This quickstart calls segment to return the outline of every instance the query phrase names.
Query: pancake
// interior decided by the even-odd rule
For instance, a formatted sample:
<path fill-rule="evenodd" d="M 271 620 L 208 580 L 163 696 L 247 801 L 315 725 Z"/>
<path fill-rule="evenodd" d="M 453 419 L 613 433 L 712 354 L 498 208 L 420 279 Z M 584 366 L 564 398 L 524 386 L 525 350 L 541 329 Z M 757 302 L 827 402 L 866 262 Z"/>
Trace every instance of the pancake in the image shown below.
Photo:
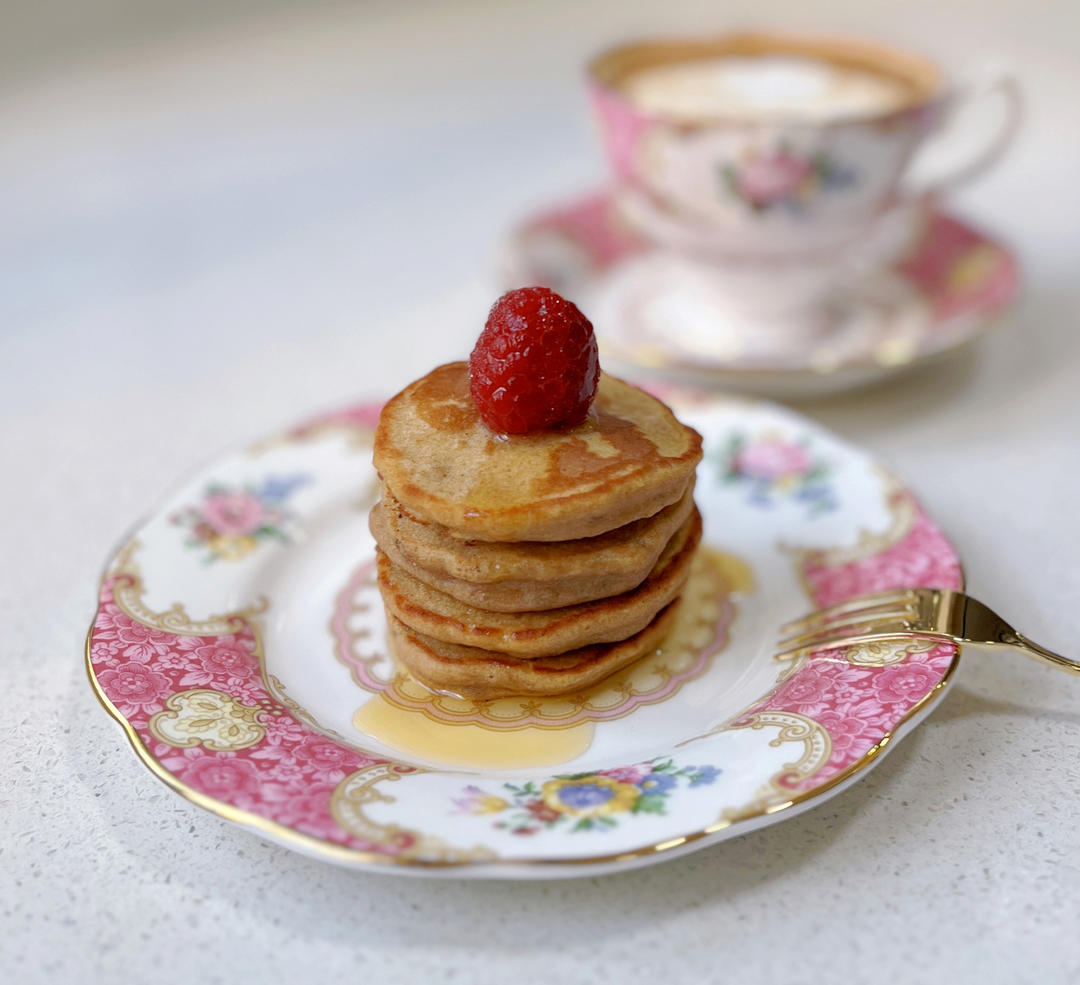
<path fill-rule="evenodd" d="M 431 689 L 479 700 L 521 695 L 556 695 L 575 691 L 600 681 L 659 647 L 670 630 L 677 607 L 677 601 L 662 609 L 645 628 L 629 639 L 614 643 L 587 647 L 560 655 L 532 660 L 516 659 L 508 655 L 437 641 L 413 630 L 388 614 L 389 638 L 396 660 L 420 682 Z"/>
<path fill-rule="evenodd" d="M 382 498 L 370 512 L 370 529 L 378 544 L 396 567 L 461 602 L 494 612 L 516 612 L 557 608 L 620 594 L 638 586 L 655 566 L 663 549 L 694 509 L 692 479 L 681 499 L 652 517 L 641 519 L 609 533 L 576 541 L 505 543 L 459 539 L 444 527 L 416 520 L 384 486 Z"/>
<path fill-rule="evenodd" d="M 688 576 L 701 533 L 701 520 L 696 510 L 667 545 L 653 571 L 638 588 L 618 596 L 552 610 L 514 613 L 495 613 L 470 606 L 440 592 L 394 566 L 383 552 L 378 552 L 378 584 L 388 611 L 413 629 L 440 641 L 501 652 L 518 658 L 539 658 L 595 644 L 621 640 L 636 634 L 648 624 L 657 612 L 676 598 Z"/>
<path fill-rule="evenodd" d="M 374 463 L 389 490 L 413 517 L 451 529 L 461 537 L 495 541 L 558 541 L 588 538 L 654 515 L 680 499 L 702 455 L 700 435 L 680 423 L 662 402 L 633 386 L 602 373 L 595 400 L 583 425 L 510 437 L 495 434 L 482 421 L 470 395 L 467 363 L 457 362 L 440 366 L 393 397 L 382 410 L 374 441 Z"/>

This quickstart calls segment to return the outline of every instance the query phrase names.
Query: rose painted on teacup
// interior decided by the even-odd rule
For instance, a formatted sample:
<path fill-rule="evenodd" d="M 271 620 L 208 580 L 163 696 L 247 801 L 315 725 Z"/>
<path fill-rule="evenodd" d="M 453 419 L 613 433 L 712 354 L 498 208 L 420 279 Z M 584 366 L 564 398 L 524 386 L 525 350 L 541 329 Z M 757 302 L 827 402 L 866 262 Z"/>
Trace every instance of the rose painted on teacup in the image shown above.
<path fill-rule="evenodd" d="M 856 175 L 853 169 L 840 164 L 822 152 L 811 157 L 799 155 L 786 148 L 772 153 L 750 155 L 743 163 L 728 165 L 722 169 L 727 190 L 753 210 L 759 212 L 780 205 L 797 210 L 813 201 L 823 192 L 843 189 L 855 183 Z"/>
<path fill-rule="evenodd" d="M 810 163 L 787 153 L 782 152 L 772 157 L 761 157 L 750 161 L 737 176 L 736 181 L 740 193 L 752 206 L 761 208 L 797 194 L 800 188 L 814 172 Z"/>

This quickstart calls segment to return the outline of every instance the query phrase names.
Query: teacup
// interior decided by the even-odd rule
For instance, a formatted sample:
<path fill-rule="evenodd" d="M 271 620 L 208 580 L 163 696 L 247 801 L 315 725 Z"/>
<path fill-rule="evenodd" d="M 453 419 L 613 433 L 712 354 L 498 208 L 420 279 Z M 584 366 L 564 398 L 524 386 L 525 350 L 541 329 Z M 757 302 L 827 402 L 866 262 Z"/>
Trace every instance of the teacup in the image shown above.
<path fill-rule="evenodd" d="M 995 162 L 1013 137 L 1020 116 L 1019 92 L 1013 79 L 1001 75 L 973 87 L 950 86 L 935 63 L 904 51 L 865 41 L 766 34 L 737 34 L 711 40 L 647 41 L 623 45 L 596 57 L 589 66 L 592 97 L 617 183 L 617 200 L 626 220 L 661 247 L 675 249 L 715 266 L 718 276 L 731 279 L 730 298 L 735 305 L 796 308 L 816 304 L 833 289 L 853 256 L 895 248 L 895 234 L 884 237 L 889 246 L 873 242 L 884 217 L 971 179 Z M 904 181 L 919 150 L 975 96 L 997 94 L 1004 107 L 999 127 L 963 165 L 916 188 Z"/>

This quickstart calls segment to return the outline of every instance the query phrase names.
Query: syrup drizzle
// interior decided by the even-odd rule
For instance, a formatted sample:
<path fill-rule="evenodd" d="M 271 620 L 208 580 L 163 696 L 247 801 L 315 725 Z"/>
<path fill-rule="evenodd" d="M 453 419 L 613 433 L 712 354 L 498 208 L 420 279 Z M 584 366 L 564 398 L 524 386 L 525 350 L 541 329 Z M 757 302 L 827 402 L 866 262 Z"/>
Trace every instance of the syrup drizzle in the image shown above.
<path fill-rule="evenodd" d="M 588 720 L 570 726 L 501 728 L 467 722 L 451 723 L 434 721 L 420 710 L 404 709 L 381 694 L 374 696 L 354 713 L 352 723 L 356 729 L 406 756 L 430 763 L 465 769 L 504 769 L 552 767 L 573 761 L 585 753 L 593 742 L 596 724 Z M 691 628 L 696 623 L 690 610 L 678 615 L 675 626 L 663 645 L 599 685 L 593 685 L 580 694 L 534 699 L 543 705 L 567 707 L 578 697 L 594 697 L 603 688 L 616 697 L 620 689 L 651 674 L 655 665 L 670 664 L 681 650 L 699 651 L 703 643 Z M 757 589 L 753 571 L 743 559 L 705 545 L 699 549 L 722 575 L 730 593 L 749 595 Z M 690 604 L 707 612 L 719 603 L 713 593 L 693 591 L 689 584 L 683 594 L 683 606 Z M 435 699 L 436 693 L 410 679 L 412 695 L 422 690 Z M 474 703 L 458 696 L 449 695 L 468 707 Z"/>
<path fill-rule="evenodd" d="M 354 713 L 353 720 L 354 727 L 401 753 L 421 760 L 464 769 L 505 769 L 555 766 L 574 760 L 586 752 L 593 741 L 595 724 L 587 721 L 561 730 L 528 727 L 513 731 L 495 731 L 475 724 L 450 724 L 433 721 L 421 712 L 399 708 L 380 695 L 375 696 Z"/>

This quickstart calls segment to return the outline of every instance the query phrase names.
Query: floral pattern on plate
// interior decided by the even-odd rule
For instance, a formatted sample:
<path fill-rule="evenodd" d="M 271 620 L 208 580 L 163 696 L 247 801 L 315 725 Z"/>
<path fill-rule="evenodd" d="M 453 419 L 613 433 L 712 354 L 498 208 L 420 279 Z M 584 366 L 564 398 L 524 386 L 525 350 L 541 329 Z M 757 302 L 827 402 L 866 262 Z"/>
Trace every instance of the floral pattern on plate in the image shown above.
<path fill-rule="evenodd" d="M 412 764 L 329 727 L 321 728 L 293 695 L 312 680 L 324 680 L 354 711 L 360 694 L 334 656 L 330 631 L 335 577 L 326 577 L 321 604 L 304 594 L 289 617 L 287 592 L 310 592 L 323 567 L 306 569 L 322 535 L 344 577 L 363 551 L 364 509 L 358 509 L 356 441 L 370 438 L 371 404 L 300 427 L 265 445 L 267 476 L 310 476 L 312 494 L 289 503 L 308 535 L 266 555 L 266 579 L 257 550 L 247 565 L 184 565 L 170 508 L 154 516 L 111 562 L 101 586 L 98 611 L 86 645 L 91 684 L 142 760 L 168 785 L 202 807 L 294 848 L 355 867 L 438 866 L 433 872 L 514 876 L 595 873 L 728 836 L 822 798 L 874 761 L 886 743 L 940 696 L 957 662 L 955 647 L 923 644 L 815 653 L 805 661 L 782 664 L 758 649 L 753 671 L 768 684 L 729 711 L 717 712 L 714 672 L 724 674 L 730 654 L 664 701 L 594 727 L 608 738 L 603 760 L 561 770 L 471 772 Z M 714 448 L 726 448 L 739 434 L 777 434 L 776 446 L 741 465 L 781 475 L 809 472 L 792 449 L 806 436 L 827 462 L 837 509 L 810 519 L 804 510 L 759 510 L 713 467 L 700 470 L 697 494 L 705 520 L 745 537 L 736 553 L 762 551 L 762 577 L 790 579 L 802 606 L 828 604 L 868 592 L 909 585 L 959 586 L 962 578 L 954 550 L 908 492 L 876 472 L 869 460 L 811 423 L 779 408 L 730 401 L 695 406 L 690 419 Z M 197 480 L 174 503 L 242 493 L 233 510 L 209 511 L 231 537 L 257 517 L 246 496 L 274 501 L 273 488 Z M 681 728 L 680 741 L 643 753 L 631 749 L 646 717 L 657 723 L 665 717 Z M 281 649 L 302 654 L 303 675 L 281 682 L 271 658 Z M 308 618 L 312 624 L 311 646 L 287 644 L 275 634 Z M 213 467 L 210 477 L 247 475 L 251 458 L 238 457 Z M 708 731 L 687 739 L 683 717 L 706 715 Z M 767 626 L 735 620 L 734 631 L 759 635 Z M 326 519 L 353 524 L 346 537 Z M 778 548 L 779 539 L 806 545 Z"/>
<path fill-rule="evenodd" d="M 310 481 L 310 476 L 300 474 L 287 477 L 268 476 L 260 484 L 237 487 L 215 482 L 208 485 L 198 506 L 189 506 L 172 516 L 172 522 L 188 531 L 187 547 L 204 551 L 204 560 L 209 563 L 219 560 L 234 561 L 242 560 L 254 551 L 262 541 L 271 540 L 288 544 L 287 526 L 292 516 L 285 503 L 296 490 Z"/>
<path fill-rule="evenodd" d="M 739 483 L 747 488 L 749 502 L 756 506 L 770 508 L 781 498 L 790 498 L 805 504 L 810 516 L 836 509 L 837 504 L 830 481 L 830 467 L 828 461 L 813 452 L 808 438 L 794 439 L 777 431 L 750 437 L 742 433 L 732 433 L 726 448 L 715 460 L 725 483 Z"/>
<path fill-rule="evenodd" d="M 227 635 L 207 636 L 170 633 L 137 622 L 114 599 L 114 587 L 132 587 L 130 576 L 106 580 L 92 631 L 91 665 L 99 687 L 151 755 L 184 786 L 228 805 L 326 841 L 366 850 L 378 847 L 353 836 L 337 824 L 330 813 L 330 796 L 337 784 L 357 770 L 387 762 L 359 752 L 311 730 L 271 697 L 261 680 L 255 635 L 249 625 Z M 177 713 L 175 697 L 197 688 L 213 709 L 195 707 L 194 727 L 181 736 L 161 726 L 162 716 Z M 245 726 L 242 740 L 230 744 L 221 725 L 231 720 Z M 202 735 L 226 736 L 226 741 L 189 741 L 199 736 L 198 720 L 202 719 Z M 253 724 L 259 731 L 259 742 L 247 742 Z"/>
<path fill-rule="evenodd" d="M 495 825 L 516 835 L 530 835 L 564 824 L 570 832 L 596 831 L 616 826 L 620 821 L 637 814 L 664 814 L 668 799 L 681 781 L 691 788 L 709 785 L 720 775 L 720 769 L 711 765 L 677 767 L 670 758 L 654 761 L 590 773 L 559 776 L 540 784 L 530 780 L 522 784 L 504 783 L 501 794 L 486 793 L 481 787 L 471 784 L 465 788 L 464 796 L 454 801 L 462 812 L 477 815 L 499 815 Z"/>

